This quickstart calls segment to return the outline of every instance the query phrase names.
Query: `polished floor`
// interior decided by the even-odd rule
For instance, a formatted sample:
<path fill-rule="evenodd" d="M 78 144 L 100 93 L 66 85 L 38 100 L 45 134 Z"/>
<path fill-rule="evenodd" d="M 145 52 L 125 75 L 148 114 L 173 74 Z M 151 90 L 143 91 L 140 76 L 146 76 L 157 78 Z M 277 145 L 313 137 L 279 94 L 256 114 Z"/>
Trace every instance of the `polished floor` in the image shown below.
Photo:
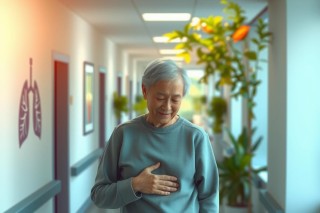
<path fill-rule="evenodd" d="M 108 210 L 100 209 L 98 208 L 93 205 L 88 209 L 89 210 L 85 213 L 120 213 L 119 209 L 106 209 Z"/>

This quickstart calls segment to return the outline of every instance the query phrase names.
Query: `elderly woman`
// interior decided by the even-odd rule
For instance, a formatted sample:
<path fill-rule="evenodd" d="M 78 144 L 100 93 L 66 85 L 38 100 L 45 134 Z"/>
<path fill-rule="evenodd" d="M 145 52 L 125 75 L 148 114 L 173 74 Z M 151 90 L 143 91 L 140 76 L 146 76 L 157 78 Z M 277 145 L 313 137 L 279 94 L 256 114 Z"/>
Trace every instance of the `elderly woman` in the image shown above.
<path fill-rule="evenodd" d="M 194 212 L 219 212 L 219 198 L 218 171 L 210 142 L 208 136 L 204 130 L 178 115 L 182 99 L 189 87 L 189 79 L 185 71 L 169 60 L 157 59 L 147 66 L 142 79 L 142 89 L 143 95 L 147 102 L 148 114 L 138 117 L 115 128 L 108 142 L 98 168 L 96 180 L 91 192 L 91 198 L 96 205 L 101 208 L 121 208 L 121 212 L 145 213 L 162 212 L 175 212 L 179 213 Z"/>

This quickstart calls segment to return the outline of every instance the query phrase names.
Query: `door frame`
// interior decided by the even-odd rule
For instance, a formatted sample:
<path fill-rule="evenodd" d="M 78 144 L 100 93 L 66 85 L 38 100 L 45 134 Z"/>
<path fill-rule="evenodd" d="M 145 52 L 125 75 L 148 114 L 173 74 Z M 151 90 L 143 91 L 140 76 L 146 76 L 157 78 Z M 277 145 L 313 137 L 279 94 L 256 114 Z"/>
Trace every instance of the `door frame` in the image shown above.
<path fill-rule="evenodd" d="M 52 52 L 52 64 L 53 70 L 52 74 L 53 84 L 53 93 L 52 97 L 53 101 L 52 100 L 53 106 L 52 120 L 53 124 L 53 142 L 52 146 L 53 154 L 53 178 L 56 179 L 56 174 L 57 166 L 59 166 L 60 165 L 56 163 L 57 161 L 56 156 L 57 158 L 56 144 L 55 131 L 56 133 L 55 126 L 55 114 L 56 112 L 55 105 L 55 62 L 57 61 L 68 64 L 68 80 L 69 78 L 69 65 L 70 60 L 69 56 L 66 55 L 61 53 L 56 52 Z M 61 184 L 62 188 L 65 184 L 67 187 L 64 193 L 64 197 L 65 195 L 68 199 L 63 203 L 68 210 L 69 213 L 70 209 L 70 182 L 69 155 L 70 157 L 69 148 L 69 128 L 68 129 L 68 133 L 66 147 L 67 151 L 62 153 L 64 154 L 63 159 L 68 159 L 66 163 L 68 165 L 64 165 L 65 171 L 68 175 L 67 174 L 67 178 L 63 178 L 61 181 Z M 54 212 L 58 212 L 57 206 L 59 201 L 58 202 L 58 197 L 62 192 L 63 194 L 63 190 L 62 189 L 58 195 L 55 196 L 55 197 L 53 205 L 54 211 Z M 68 92 L 67 90 L 68 96 L 68 107 L 67 111 L 68 117 L 67 115 L 68 127 L 69 127 L 69 114 L 70 116 L 69 107 L 69 103 L 70 99 L 69 94 L 69 79 L 68 82 Z M 61 153 L 59 153 L 60 158 L 61 157 Z"/>
<path fill-rule="evenodd" d="M 107 89 L 106 84 L 107 80 L 106 79 L 106 68 L 102 66 L 100 66 L 99 71 L 99 146 L 100 148 L 104 148 L 106 141 L 106 130 L 107 126 L 106 121 L 106 111 L 107 113 L 106 106 L 107 106 L 106 101 L 106 93 L 107 95 L 106 87 Z M 104 88 L 102 88 L 100 84 L 101 82 L 101 78 L 103 78 L 104 84 Z M 103 93 L 103 98 L 101 95 L 101 90 Z M 101 110 L 103 110 L 103 113 L 101 113 Z M 100 108 L 103 107 L 103 109 Z"/>

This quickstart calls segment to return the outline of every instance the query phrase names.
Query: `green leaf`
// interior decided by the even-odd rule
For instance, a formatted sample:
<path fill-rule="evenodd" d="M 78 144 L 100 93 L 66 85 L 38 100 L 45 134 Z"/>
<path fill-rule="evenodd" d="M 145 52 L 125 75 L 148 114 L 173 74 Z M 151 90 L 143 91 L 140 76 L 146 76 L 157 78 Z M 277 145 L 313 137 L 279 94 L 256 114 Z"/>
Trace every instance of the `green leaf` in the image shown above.
<path fill-rule="evenodd" d="M 256 52 L 252 51 L 245 51 L 244 55 L 250 60 L 257 60 L 257 56 Z"/>
<path fill-rule="evenodd" d="M 179 54 L 176 55 L 179 57 L 183 57 L 186 63 L 190 63 L 191 59 L 191 56 L 189 52 L 183 52 Z"/>
<path fill-rule="evenodd" d="M 254 153 L 261 143 L 263 139 L 263 138 L 261 135 L 255 142 L 252 147 L 251 150 L 252 153 Z"/>
<path fill-rule="evenodd" d="M 251 41 L 258 46 L 260 45 L 260 43 L 257 38 L 252 38 Z"/>
<path fill-rule="evenodd" d="M 267 171 L 268 167 L 267 169 L 267 166 L 262 166 L 264 167 L 261 167 L 257 169 L 253 169 L 253 171 L 256 175 L 257 174 L 263 171 Z"/>
<path fill-rule="evenodd" d="M 187 34 L 188 34 L 189 31 L 191 27 L 190 23 L 189 23 L 185 25 L 184 29 L 184 33 Z"/>
<path fill-rule="evenodd" d="M 252 156 L 253 155 L 245 154 L 241 160 L 240 163 L 240 170 L 244 170 L 244 169 L 249 167 L 251 162 Z"/>
<path fill-rule="evenodd" d="M 268 46 L 264 45 L 259 45 L 258 48 L 259 52 L 260 51 L 266 48 Z"/>
<path fill-rule="evenodd" d="M 185 43 L 180 43 L 176 45 L 175 48 L 176 49 L 185 49 Z"/>
<path fill-rule="evenodd" d="M 226 128 L 227 133 L 229 137 L 229 138 L 231 141 L 233 145 L 237 143 L 236 139 L 235 138 L 232 134 L 229 128 Z"/>
<path fill-rule="evenodd" d="M 179 38 L 180 36 L 180 35 L 179 31 L 171 31 L 173 32 L 166 33 L 162 36 L 164 36 L 168 38 L 170 40 L 168 41 L 175 39 L 175 38 Z"/>

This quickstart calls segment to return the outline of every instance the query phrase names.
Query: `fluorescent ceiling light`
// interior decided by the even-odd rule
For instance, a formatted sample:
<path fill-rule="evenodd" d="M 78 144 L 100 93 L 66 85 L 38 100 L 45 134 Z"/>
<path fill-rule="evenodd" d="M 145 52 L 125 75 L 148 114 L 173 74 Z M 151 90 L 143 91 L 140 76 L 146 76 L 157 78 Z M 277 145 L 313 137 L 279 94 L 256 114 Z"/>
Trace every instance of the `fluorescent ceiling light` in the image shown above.
<path fill-rule="evenodd" d="M 191 17 L 191 14 L 187 13 L 143 13 L 142 16 L 145 22 L 146 21 L 189 21 Z"/>
<path fill-rule="evenodd" d="M 200 79 L 201 78 L 204 76 L 204 70 L 187 70 L 187 73 L 190 78 Z"/>
<path fill-rule="evenodd" d="M 182 57 L 168 56 L 166 57 L 162 57 L 165 59 L 167 59 L 175 61 L 182 61 L 185 59 Z"/>
<path fill-rule="evenodd" d="M 170 55 L 171 54 L 178 54 L 183 52 L 185 50 L 177 49 L 160 49 L 160 54 L 166 55 L 166 54 Z"/>
<path fill-rule="evenodd" d="M 181 38 L 172 39 L 171 41 L 167 41 L 169 40 L 168 37 L 163 36 L 159 36 L 157 37 L 153 37 L 153 41 L 156 43 L 177 43 L 186 42 L 187 39 L 186 38 L 180 39 Z"/>

